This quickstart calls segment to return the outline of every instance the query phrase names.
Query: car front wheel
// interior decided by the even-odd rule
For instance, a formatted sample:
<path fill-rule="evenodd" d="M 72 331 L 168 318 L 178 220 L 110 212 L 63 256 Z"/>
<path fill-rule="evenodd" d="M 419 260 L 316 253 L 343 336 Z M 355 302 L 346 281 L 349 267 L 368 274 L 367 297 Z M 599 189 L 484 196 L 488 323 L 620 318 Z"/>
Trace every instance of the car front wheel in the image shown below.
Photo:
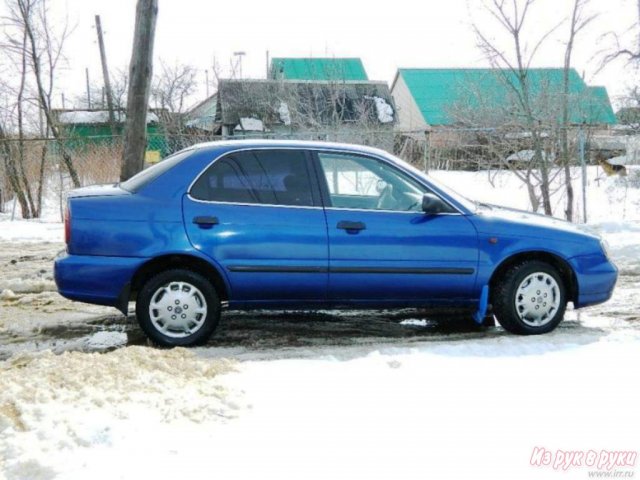
<path fill-rule="evenodd" d="M 564 316 L 566 305 L 566 290 L 561 277 L 556 268 L 549 264 L 541 261 L 526 261 L 510 267 L 496 284 L 492 297 L 493 311 L 501 326 L 512 333 L 521 334 L 540 334 L 549 332 L 556 328 Z"/>
<path fill-rule="evenodd" d="M 220 313 L 220 301 L 215 289 L 209 281 L 198 273 L 182 269 L 172 269 L 158 274 L 148 280 L 139 293 L 136 304 L 136 312 L 139 324 L 143 330 L 152 341 L 162 346 L 187 346 L 205 343 L 214 331 L 219 321 Z"/>

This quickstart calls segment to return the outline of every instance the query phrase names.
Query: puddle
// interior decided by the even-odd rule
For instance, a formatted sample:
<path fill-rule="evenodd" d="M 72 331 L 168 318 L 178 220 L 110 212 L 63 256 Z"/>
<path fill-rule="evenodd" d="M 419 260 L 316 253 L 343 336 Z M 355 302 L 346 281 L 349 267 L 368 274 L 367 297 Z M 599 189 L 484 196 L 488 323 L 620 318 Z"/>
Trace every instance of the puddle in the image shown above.
<path fill-rule="evenodd" d="M 253 349 L 329 345 L 353 345 L 384 340 L 403 339 L 423 339 L 435 336 L 483 336 L 488 329 L 474 324 L 466 314 L 452 314 L 446 321 L 437 318 L 438 312 L 429 317 L 416 310 L 395 311 L 357 311 L 339 312 L 335 311 L 303 312 L 292 311 L 224 312 L 218 329 L 206 347 L 243 347 Z M 51 350 L 55 353 L 66 351 L 99 352 L 109 351 L 129 345 L 149 345 L 148 340 L 138 325 L 134 316 L 125 317 L 117 314 L 95 317 L 85 321 L 76 321 L 66 324 L 59 321 L 52 325 L 42 326 L 28 333 L 0 332 L 0 361 L 18 352 Z"/>

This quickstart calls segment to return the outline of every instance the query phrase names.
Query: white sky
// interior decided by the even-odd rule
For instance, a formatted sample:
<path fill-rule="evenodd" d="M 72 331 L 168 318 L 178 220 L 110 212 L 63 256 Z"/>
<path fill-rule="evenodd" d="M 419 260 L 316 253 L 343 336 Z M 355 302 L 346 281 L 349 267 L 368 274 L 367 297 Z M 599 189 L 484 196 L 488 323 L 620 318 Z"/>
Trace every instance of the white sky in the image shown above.
<path fill-rule="evenodd" d="M 498 31 L 488 17 L 479 11 L 480 0 L 396 0 L 389 2 L 326 0 L 311 2 L 300 0 L 262 0 L 228 1 L 198 0 L 159 0 L 159 15 L 156 33 L 155 56 L 170 63 L 180 61 L 199 67 L 203 98 L 205 90 L 205 68 L 210 70 L 214 56 L 226 68 L 233 51 L 245 51 L 243 77 L 265 77 L 266 50 L 273 56 L 361 56 L 370 79 L 392 82 L 397 67 L 480 67 L 488 65 L 477 47 L 471 27 L 472 17 L 485 32 Z M 130 59 L 136 0 L 50 0 L 55 16 L 68 15 L 70 22 L 77 26 L 65 49 L 68 62 L 59 82 L 69 99 L 84 91 L 84 70 L 88 66 L 92 80 L 98 80 L 101 74 L 93 15 L 101 14 L 110 68 L 126 68 Z M 637 20 L 635 0 L 591 0 L 587 10 L 600 15 L 578 39 L 573 64 L 589 84 L 605 84 L 611 97 L 621 95 L 634 80 L 634 72 L 621 61 L 596 74 L 600 61 L 593 57 L 608 44 L 600 37 L 609 30 L 624 32 Z M 528 33 L 537 37 L 568 15 L 573 0 L 537 0 L 528 19 Z M 533 66 L 562 66 L 564 49 L 563 40 L 569 27 L 565 23 L 537 54 Z M 509 45 L 498 36 L 497 41 L 507 49 Z"/>

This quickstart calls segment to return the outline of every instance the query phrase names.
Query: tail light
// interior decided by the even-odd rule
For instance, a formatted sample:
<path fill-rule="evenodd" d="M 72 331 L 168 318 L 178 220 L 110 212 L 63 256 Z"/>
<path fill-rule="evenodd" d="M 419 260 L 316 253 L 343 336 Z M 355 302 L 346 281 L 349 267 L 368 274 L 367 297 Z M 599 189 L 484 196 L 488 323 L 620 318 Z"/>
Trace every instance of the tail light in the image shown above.
<path fill-rule="evenodd" d="M 64 224 L 65 242 L 67 246 L 67 250 L 68 249 L 71 239 L 71 219 L 69 206 L 68 203 L 65 211 L 64 222 Z"/>

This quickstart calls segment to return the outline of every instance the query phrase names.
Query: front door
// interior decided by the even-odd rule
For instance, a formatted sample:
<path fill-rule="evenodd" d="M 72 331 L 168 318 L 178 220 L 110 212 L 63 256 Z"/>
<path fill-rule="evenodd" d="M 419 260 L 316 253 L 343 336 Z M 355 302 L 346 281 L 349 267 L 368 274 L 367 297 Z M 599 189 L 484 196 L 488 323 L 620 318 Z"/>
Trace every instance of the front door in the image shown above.
<path fill-rule="evenodd" d="M 474 227 L 468 219 L 451 207 L 451 212 L 428 216 L 421 211 L 422 197 L 429 189 L 388 163 L 372 157 L 324 152 L 316 152 L 316 163 L 321 179 L 327 181 L 324 185 L 329 246 L 329 299 L 339 303 L 368 302 L 375 304 L 407 302 L 411 304 L 452 303 L 471 299 L 478 262 L 477 234 Z"/>
<path fill-rule="evenodd" d="M 231 286 L 231 303 L 256 304 L 268 304 L 272 302 L 325 301 L 327 294 L 327 228 L 316 181 L 311 182 L 311 165 L 307 153 L 302 150 L 250 150 L 231 153 L 215 161 L 198 179 L 183 200 L 184 220 L 189 238 L 194 247 L 208 255 L 224 269 Z"/>

